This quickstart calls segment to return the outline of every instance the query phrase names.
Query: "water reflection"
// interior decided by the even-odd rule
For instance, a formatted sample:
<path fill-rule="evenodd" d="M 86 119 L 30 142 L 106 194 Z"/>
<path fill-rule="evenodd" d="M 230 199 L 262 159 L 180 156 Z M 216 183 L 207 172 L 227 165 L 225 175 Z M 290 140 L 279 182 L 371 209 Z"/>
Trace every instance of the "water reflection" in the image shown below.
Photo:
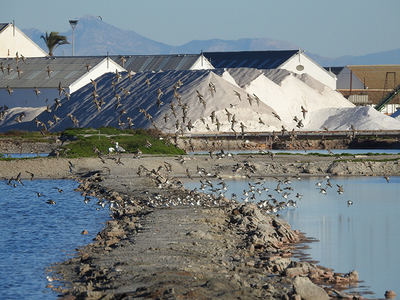
<path fill-rule="evenodd" d="M 84 205 L 82 196 L 73 189 L 77 187 L 77 183 L 69 180 L 37 180 L 29 181 L 25 180 L 23 186 L 19 184 L 15 189 L 4 182 L 0 182 L 0 201 L 2 208 L 0 212 L 0 287 L 2 299 L 56 299 L 56 294 L 49 289 L 45 288 L 47 284 L 45 269 L 53 263 L 67 259 L 67 255 L 73 255 L 75 248 L 90 243 L 94 236 L 100 231 L 108 217 L 108 209 L 96 210 L 97 206 L 95 199 Z M 56 202 L 55 206 L 46 203 L 50 199 Z M 81 235 L 83 229 L 89 231 L 88 235 Z M 36 192 L 43 193 L 41 197 L 37 196 Z M 59 192 L 57 188 L 61 188 L 63 192 Z"/>
<path fill-rule="evenodd" d="M 49 153 L 10 153 L 6 154 L 3 154 L 3 157 L 6 158 L 28 158 L 43 157 L 47 157 Z"/>
<path fill-rule="evenodd" d="M 400 246 L 400 235 L 398 231 L 400 224 L 399 212 L 400 208 L 400 177 L 391 177 L 389 183 L 382 177 L 353 177 L 349 178 L 330 178 L 331 187 L 326 186 L 327 180 L 323 178 L 291 179 L 290 185 L 293 189 L 287 199 L 296 199 L 297 207 L 283 210 L 278 213 L 291 224 L 294 229 L 298 229 L 306 233 L 310 237 L 317 238 L 319 242 L 311 243 L 305 251 L 313 259 L 319 261 L 321 265 L 332 268 L 337 272 L 346 273 L 354 269 L 359 272 L 360 279 L 365 281 L 355 290 L 361 292 L 372 290 L 376 297 L 383 297 L 385 290 L 392 289 L 400 296 L 400 285 L 397 269 L 400 264 L 398 253 Z M 227 187 L 227 197 L 234 193 L 238 195 L 238 200 L 243 200 L 242 191 L 248 189 L 248 181 L 231 181 L 226 181 Z M 256 201 L 266 198 L 270 194 L 275 198 L 282 200 L 282 193 L 277 194 L 275 190 L 278 182 L 274 179 L 262 180 L 262 186 L 270 187 L 268 192 L 256 195 Z M 343 185 L 343 194 L 337 193 L 337 185 Z M 187 183 L 188 188 L 201 187 L 195 183 Z M 296 192 L 303 195 L 301 200 L 295 198 Z M 320 193 L 320 188 L 326 189 L 326 194 Z M 347 200 L 352 200 L 353 205 L 348 206 Z M 321 187 L 317 186 L 317 182 L 321 182 Z M 282 189 L 286 186 L 281 184 Z"/>

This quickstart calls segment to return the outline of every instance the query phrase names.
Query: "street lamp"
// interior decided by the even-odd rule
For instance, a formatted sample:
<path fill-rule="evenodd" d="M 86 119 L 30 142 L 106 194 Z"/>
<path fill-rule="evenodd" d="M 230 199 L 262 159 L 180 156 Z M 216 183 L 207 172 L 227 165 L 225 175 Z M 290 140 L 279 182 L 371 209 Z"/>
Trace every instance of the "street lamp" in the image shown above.
<path fill-rule="evenodd" d="M 72 56 L 74 56 L 74 30 L 78 22 L 78 20 L 69 20 L 70 26 L 71 24 L 72 32 Z"/>

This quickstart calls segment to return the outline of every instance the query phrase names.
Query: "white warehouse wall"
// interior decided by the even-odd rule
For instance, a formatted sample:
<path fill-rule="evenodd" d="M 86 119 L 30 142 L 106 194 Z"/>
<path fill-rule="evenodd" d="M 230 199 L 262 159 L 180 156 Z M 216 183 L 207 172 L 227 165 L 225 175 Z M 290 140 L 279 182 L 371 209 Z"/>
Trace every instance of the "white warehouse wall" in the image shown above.
<path fill-rule="evenodd" d="M 279 67 L 281 69 L 285 69 L 294 73 L 301 74 L 306 73 L 327 86 L 333 90 L 336 90 L 336 76 L 335 76 L 327 71 L 302 53 L 301 54 L 298 53 L 291 58 Z M 305 68 L 301 71 L 297 70 L 296 68 L 300 64 Z M 299 60 L 299 55 L 301 56 Z"/>
<path fill-rule="evenodd" d="M 25 57 L 44 57 L 48 54 L 42 49 L 15 26 L 15 36 L 14 33 L 14 26 L 11 24 L 4 29 L 0 33 L 0 57 L 5 58 L 11 58 L 15 57 L 17 52 Z"/>
<path fill-rule="evenodd" d="M 106 73 L 115 73 L 117 69 L 119 73 L 120 72 L 126 72 L 126 69 L 125 69 L 115 62 L 110 58 L 104 58 L 101 62 L 94 67 L 87 73 L 82 76 L 77 80 L 69 86 L 70 92 L 71 94 L 82 87 L 91 82 L 91 79 L 94 80 Z"/>
<path fill-rule="evenodd" d="M 191 70 L 195 70 L 210 69 L 214 69 L 214 68 L 211 63 L 210 63 L 206 57 L 202 56 L 200 56 L 192 66 L 190 69 Z"/>

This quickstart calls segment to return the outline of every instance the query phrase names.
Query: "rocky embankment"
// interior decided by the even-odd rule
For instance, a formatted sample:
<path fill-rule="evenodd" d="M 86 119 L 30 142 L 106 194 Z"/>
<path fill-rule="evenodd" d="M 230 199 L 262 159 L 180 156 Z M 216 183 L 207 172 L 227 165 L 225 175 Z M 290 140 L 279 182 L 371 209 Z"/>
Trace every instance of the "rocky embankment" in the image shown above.
<path fill-rule="evenodd" d="M 111 201 L 113 220 L 109 221 L 103 231 L 99 233 L 93 243 L 79 250 L 79 256 L 56 266 L 55 270 L 61 274 L 67 286 L 58 290 L 65 295 L 72 295 L 78 298 L 105 299 L 144 298 L 167 299 L 202 299 L 211 298 L 234 299 L 241 298 L 252 299 L 326 299 L 330 296 L 345 295 L 338 290 L 358 281 L 357 271 L 347 274 L 337 274 L 330 270 L 305 262 L 295 262 L 291 257 L 295 244 L 302 240 L 302 236 L 299 232 L 291 230 L 289 225 L 275 216 L 265 214 L 253 204 L 239 204 L 224 198 L 212 199 L 208 196 L 171 186 L 161 191 L 157 187 L 157 177 L 150 173 L 136 180 L 119 179 L 119 184 L 126 186 L 124 191 L 117 187 L 114 191 L 109 188 L 114 180 L 109 177 L 104 179 L 98 173 L 82 180 L 79 190 L 86 195 L 90 194 Z M 173 198 L 187 199 L 181 206 L 170 208 L 155 208 L 157 200 L 152 197 L 160 199 Z M 331 287 L 324 289 L 317 285 L 326 284 Z"/>
<path fill-rule="evenodd" d="M 52 142 L 46 142 L 28 141 L 23 139 L 17 140 L 14 138 L 9 139 L 4 137 L 0 139 L 0 153 L 8 154 L 9 153 L 49 153 L 59 147 L 59 144 L 55 140 Z"/>
<path fill-rule="evenodd" d="M 183 189 L 181 181 L 185 178 L 256 178 L 268 176 L 286 176 L 362 175 L 389 176 L 400 175 L 399 155 L 345 157 L 289 155 L 242 155 L 232 156 L 214 153 L 210 156 L 182 156 L 178 157 L 148 156 L 139 157 L 131 154 L 105 156 L 102 161 L 97 158 L 73 159 L 52 158 L 0 161 L 0 177 L 7 179 L 18 177 L 23 180 L 31 177 L 30 173 L 34 173 L 34 178 L 74 178 L 81 182 L 79 190 L 86 198 L 92 196 L 109 202 L 112 218 L 91 244 L 79 250 L 75 257 L 54 267 L 55 277 L 62 277 L 58 285 L 54 282 L 50 285 L 66 298 L 110 299 L 149 298 L 171 299 L 200 298 L 325 299 L 332 297 L 347 297 L 340 290 L 358 281 L 357 273 L 339 274 L 311 263 L 294 261 L 291 257 L 296 244 L 304 239 L 301 233 L 291 230 L 288 224 L 252 204 L 239 204 L 222 197 L 215 197 Z"/>

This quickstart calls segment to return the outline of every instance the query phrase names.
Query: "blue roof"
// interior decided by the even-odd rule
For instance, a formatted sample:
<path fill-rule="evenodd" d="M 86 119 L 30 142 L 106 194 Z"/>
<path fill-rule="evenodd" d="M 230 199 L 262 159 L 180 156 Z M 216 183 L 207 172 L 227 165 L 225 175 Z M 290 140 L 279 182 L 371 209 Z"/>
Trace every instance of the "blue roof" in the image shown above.
<path fill-rule="evenodd" d="M 10 24 L 8 23 L 0 23 L 0 32 Z"/>
<path fill-rule="evenodd" d="M 399 116 L 400 116 L 400 110 L 396 110 L 396 112 L 394 112 L 391 116 L 391 117 L 396 118 Z"/>
<path fill-rule="evenodd" d="M 200 57 L 200 54 L 170 54 L 166 55 L 130 55 L 110 56 L 114 61 L 124 67 L 127 71 L 140 72 L 153 71 L 157 72 L 159 71 L 174 70 L 178 71 L 183 70 L 189 70 Z M 121 58 L 125 58 L 125 62 L 123 65 Z"/>
<path fill-rule="evenodd" d="M 203 54 L 210 62 L 215 68 L 241 68 L 245 67 L 249 68 L 266 69 L 273 69 L 277 68 L 293 56 L 299 52 L 299 50 L 273 50 L 269 51 L 249 51 L 227 52 L 203 52 Z"/>

